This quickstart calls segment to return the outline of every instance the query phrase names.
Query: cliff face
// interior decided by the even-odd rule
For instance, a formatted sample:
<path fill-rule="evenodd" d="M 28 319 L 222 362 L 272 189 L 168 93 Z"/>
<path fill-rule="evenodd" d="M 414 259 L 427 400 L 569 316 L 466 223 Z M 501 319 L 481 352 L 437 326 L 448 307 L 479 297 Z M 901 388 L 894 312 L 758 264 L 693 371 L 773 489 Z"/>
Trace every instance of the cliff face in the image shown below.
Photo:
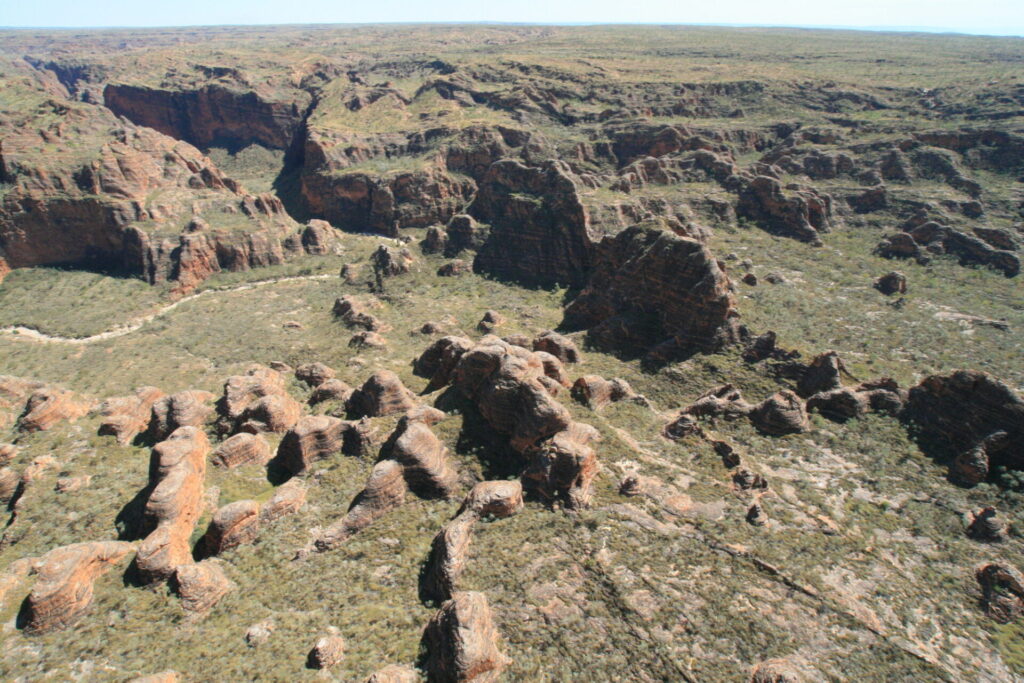
<path fill-rule="evenodd" d="M 601 241 L 595 249 L 594 268 L 586 287 L 565 310 L 565 325 L 578 329 L 589 328 L 592 340 L 602 346 L 623 349 L 647 349 L 657 346 L 682 350 L 709 350 L 738 339 L 736 303 L 728 278 L 706 247 L 698 241 L 653 226 L 638 225 Z"/>
<path fill-rule="evenodd" d="M 254 91 L 240 92 L 218 85 L 208 85 L 195 90 L 163 90 L 128 85 L 110 84 L 104 88 L 104 102 L 111 111 L 139 125 L 148 127 L 201 148 L 212 146 L 241 147 L 253 143 L 276 149 L 288 149 L 302 123 L 310 98 L 304 92 L 291 101 L 266 100 Z"/>
<path fill-rule="evenodd" d="M 481 181 L 476 197 L 467 211 L 478 220 L 491 225 L 490 236 L 479 251 L 474 262 L 474 269 L 531 285 L 548 286 L 559 284 L 580 286 L 585 282 L 592 260 L 592 248 L 587 209 L 580 199 L 576 185 L 566 165 L 560 162 L 547 162 L 540 167 L 529 167 L 517 161 L 507 160 L 494 163 Z"/>

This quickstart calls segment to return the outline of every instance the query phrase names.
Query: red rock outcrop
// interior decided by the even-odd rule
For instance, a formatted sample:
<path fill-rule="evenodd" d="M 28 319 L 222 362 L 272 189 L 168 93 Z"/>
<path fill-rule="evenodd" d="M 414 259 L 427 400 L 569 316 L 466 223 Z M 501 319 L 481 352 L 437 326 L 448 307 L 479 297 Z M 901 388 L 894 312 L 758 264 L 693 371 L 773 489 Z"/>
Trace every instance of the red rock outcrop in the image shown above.
<path fill-rule="evenodd" d="M 375 373 L 357 390 L 353 393 L 348 403 L 349 410 L 358 416 L 380 417 L 390 415 L 408 410 L 416 405 L 415 395 L 403 385 L 401 381 L 394 372 L 387 370 L 382 370 Z"/>
<path fill-rule="evenodd" d="M 458 481 L 458 474 L 449 461 L 447 449 L 424 421 L 403 417 L 383 449 L 384 454 L 400 463 L 403 467 L 406 481 L 410 489 L 418 495 L 430 498 L 436 497 L 447 498 L 454 494 Z"/>
<path fill-rule="evenodd" d="M 359 328 L 369 331 L 382 331 L 387 328 L 381 321 L 369 313 L 370 306 L 353 295 L 345 295 L 336 300 L 333 307 L 333 314 L 348 327 Z"/>
<path fill-rule="evenodd" d="M 505 518 L 517 513 L 523 508 L 523 491 L 521 483 L 517 481 L 496 480 L 478 482 L 471 490 L 464 500 L 457 514 L 462 515 L 468 513 L 480 517 L 486 517 Z"/>
<path fill-rule="evenodd" d="M 264 465 L 272 458 L 270 446 L 261 435 L 243 432 L 226 439 L 214 450 L 211 461 L 216 466 L 230 469 L 249 463 Z"/>
<path fill-rule="evenodd" d="M 254 433 L 263 432 L 282 432 L 291 428 L 298 421 L 302 407 L 287 392 L 284 378 L 279 372 L 259 366 L 249 370 L 247 374 L 229 377 L 225 384 L 223 397 L 218 401 L 217 408 L 221 417 L 218 426 L 222 432 L 246 431 Z"/>
<path fill-rule="evenodd" d="M 202 508 L 203 487 L 209 444 L 206 435 L 196 427 L 186 426 L 177 429 L 165 440 L 153 447 L 150 465 L 150 485 L 153 487 L 145 506 L 146 519 L 156 527 L 141 543 L 137 551 L 136 564 L 141 579 L 147 583 L 165 580 L 171 577 L 179 566 L 193 562 L 189 540 Z"/>
<path fill-rule="evenodd" d="M 616 378 L 607 380 L 597 375 L 586 375 L 576 380 L 571 389 L 571 394 L 574 399 L 596 411 L 601 409 L 610 404 L 621 401 L 641 398 L 624 379 Z"/>
<path fill-rule="evenodd" d="M 25 631 L 32 633 L 44 633 L 65 628 L 70 625 L 87 610 L 92 601 L 94 583 L 97 578 L 111 569 L 133 550 L 132 544 L 112 541 L 79 543 L 55 549 L 40 558 L 35 569 L 38 578 L 24 605 Z"/>
<path fill-rule="evenodd" d="M 591 341 L 605 347 L 635 350 L 659 346 L 667 350 L 713 349 L 738 339 L 737 311 L 729 280 L 707 248 L 697 240 L 681 237 L 656 227 L 634 226 L 613 237 L 606 237 L 597 247 L 593 269 L 586 287 L 566 308 L 563 324 L 571 329 L 588 329 Z"/>
<path fill-rule="evenodd" d="M 295 369 L 295 377 L 301 381 L 305 382 L 309 387 L 316 387 L 322 384 L 326 381 L 335 377 L 336 373 L 331 367 L 319 362 L 313 362 L 300 365 Z"/>
<path fill-rule="evenodd" d="M 413 363 L 413 370 L 416 375 L 431 380 L 426 391 L 431 392 L 449 383 L 456 366 L 463 355 L 475 345 L 472 341 L 463 337 L 447 336 L 434 341 Z"/>
<path fill-rule="evenodd" d="M 821 244 L 820 235 L 831 230 L 833 218 L 832 198 L 826 194 L 821 194 L 812 188 L 793 184 L 785 186 L 787 193 L 777 179 L 762 175 L 753 179 L 740 191 L 736 214 L 758 222 L 767 230 L 815 244 Z"/>
<path fill-rule="evenodd" d="M 159 398 L 153 405 L 149 433 L 155 441 L 160 441 L 169 437 L 173 432 L 182 427 L 202 427 L 215 408 L 210 404 L 215 397 L 212 393 L 198 390 L 187 390 Z"/>
<path fill-rule="evenodd" d="M 120 445 L 129 445 L 137 435 L 147 430 L 151 421 L 153 404 L 167 395 L 156 387 L 147 386 L 136 389 L 133 395 L 107 399 L 100 406 L 98 411 L 102 419 L 98 432 L 101 435 L 114 435 Z"/>
<path fill-rule="evenodd" d="M 251 543 L 255 541 L 265 526 L 285 516 L 299 511 L 306 502 L 307 490 L 305 483 L 297 479 L 292 479 L 278 487 L 271 499 L 261 505 L 251 500 L 241 500 L 224 505 L 216 511 L 204 535 L 197 545 L 197 552 L 203 556 L 215 556 L 240 545 Z"/>
<path fill-rule="evenodd" d="M 533 341 L 533 351 L 544 352 L 553 356 L 563 363 L 581 363 L 581 356 L 575 343 L 570 339 L 553 331 L 549 330 L 537 336 Z"/>
<path fill-rule="evenodd" d="M 805 431 L 808 427 L 808 421 L 804 404 L 796 394 L 788 390 L 783 390 L 769 397 L 753 408 L 749 415 L 751 421 L 757 429 L 767 434 L 780 435 Z"/>
<path fill-rule="evenodd" d="M 328 379 L 314 388 L 307 402 L 311 405 L 316 405 L 323 402 L 330 401 L 338 401 L 346 404 L 355 390 L 340 379 Z"/>
<path fill-rule="evenodd" d="M 1009 623 L 1017 620 L 1024 612 L 1024 575 L 1014 567 L 1006 564 L 991 563 L 979 567 L 974 574 L 982 590 L 982 599 L 985 612 L 994 620 L 1000 623 Z"/>
<path fill-rule="evenodd" d="M 841 375 L 847 369 L 836 351 L 827 351 L 815 357 L 801 375 L 797 385 L 797 393 L 805 398 L 821 392 L 831 391 L 842 387 L 842 380 Z"/>
<path fill-rule="evenodd" d="M 89 409 L 88 404 L 77 398 L 73 392 L 52 386 L 48 386 L 39 389 L 32 393 L 27 402 L 24 411 L 18 421 L 18 430 L 26 432 L 44 431 L 49 429 L 57 423 L 64 420 L 74 420 L 86 414 Z"/>
<path fill-rule="evenodd" d="M 362 683 L 416 683 L 420 681 L 420 677 L 416 670 L 408 666 L 394 665 L 388 665 L 375 672 L 365 679 Z"/>
<path fill-rule="evenodd" d="M 480 247 L 473 264 L 474 271 L 486 273 L 532 285 L 551 286 L 559 283 L 571 286 L 581 286 L 585 281 L 592 262 L 592 242 L 587 211 L 579 196 L 577 186 L 567 165 L 562 162 L 550 161 L 539 167 L 530 167 L 514 160 L 502 160 L 493 164 L 482 178 L 475 198 L 468 210 L 474 218 L 490 225 L 489 237 Z"/>
<path fill-rule="evenodd" d="M 198 615 L 204 614 L 214 607 L 227 593 L 236 588 L 235 584 L 227 578 L 221 564 L 216 560 L 208 559 L 200 562 L 187 564 L 177 567 L 173 579 L 173 587 L 181 599 L 182 608 L 187 612 Z"/>
<path fill-rule="evenodd" d="M 430 680 L 450 682 L 461 681 L 477 683 L 488 683 L 498 680 L 502 672 L 512 661 L 501 652 L 498 642 L 499 636 L 485 595 L 477 592 L 459 592 L 443 604 L 438 612 L 429 622 L 424 633 L 422 645 L 426 653 L 424 667 Z"/>
<path fill-rule="evenodd" d="M 457 589 L 457 582 L 465 566 L 466 556 L 472 537 L 473 528 L 477 520 L 475 516 L 471 514 L 458 516 L 443 527 L 433 540 L 420 585 L 421 600 L 439 602 L 451 599 Z"/>
<path fill-rule="evenodd" d="M 920 442 L 926 452 L 952 451 L 956 456 L 952 466 L 952 474 L 964 483 L 976 484 L 986 480 L 997 467 L 1024 471 L 1024 400 L 1006 385 L 985 372 L 961 370 L 945 375 L 931 375 L 910 390 L 906 406 L 901 418 L 918 428 Z"/>
<path fill-rule="evenodd" d="M 339 664 L 344 659 L 345 646 L 345 642 L 340 636 L 334 635 L 321 637 L 316 643 L 307 656 L 307 667 L 309 668 L 322 670 L 331 668 Z"/>
<path fill-rule="evenodd" d="M 385 459 L 375 465 L 365 487 L 355 498 L 346 516 L 325 529 L 313 543 L 312 549 L 318 552 L 330 550 L 343 543 L 352 535 L 365 528 L 391 510 L 403 504 L 408 488 L 404 475 L 404 468 L 395 460 Z"/>
<path fill-rule="evenodd" d="M 573 422 L 568 427 L 526 451 L 530 461 L 523 475 L 524 484 L 546 501 L 559 502 L 569 509 L 578 509 L 588 506 L 592 495 L 592 481 L 598 470 L 598 460 L 591 444 L 601 440 L 599 433 L 589 425 Z"/>
<path fill-rule="evenodd" d="M 341 452 L 345 433 L 350 428 L 350 423 L 330 416 L 305 416 L 298 420 L 294 427 L 286 433 L 278 448 L 276 459 L 286 469 L 294 475 L 303 475 L 314 462 Z"/>

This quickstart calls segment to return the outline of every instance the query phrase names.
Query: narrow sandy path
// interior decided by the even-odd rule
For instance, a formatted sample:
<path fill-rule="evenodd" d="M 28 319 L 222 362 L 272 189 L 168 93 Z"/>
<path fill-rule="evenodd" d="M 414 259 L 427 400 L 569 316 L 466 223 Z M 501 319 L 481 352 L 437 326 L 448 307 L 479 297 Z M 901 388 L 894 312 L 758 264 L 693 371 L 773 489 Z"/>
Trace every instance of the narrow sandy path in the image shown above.
<path fill-rule="evenodd" d="M 50 335 L 29 327 L 21 326 L 11 326 L 0 328 L 0 334 L 42 343 L 89 344 L 127 335 L 138 330 L 149 322 L 170 312 L 184 303 L 212 295 L 242 291 L 283 282 L 310 280 L 324 280 L 338 277 L 331 274 L 283 277 L 251 282 L 231 287 L 209 289 L 186 297 L 164 306 L 152 313 L 133 319 L 122 325 L 94 335 L 81 337 L 69 337 Z"/>

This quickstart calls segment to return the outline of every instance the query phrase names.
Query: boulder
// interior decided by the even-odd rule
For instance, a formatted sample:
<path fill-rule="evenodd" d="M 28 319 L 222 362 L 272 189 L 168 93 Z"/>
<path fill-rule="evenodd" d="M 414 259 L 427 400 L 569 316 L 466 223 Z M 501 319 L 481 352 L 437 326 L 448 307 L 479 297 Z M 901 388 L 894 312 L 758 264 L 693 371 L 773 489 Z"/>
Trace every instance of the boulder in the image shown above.
<path fill-rule="evenodd" d="M 326 221 L 313 218 L 302 231 L 301 240 L 305 252 L 310 255 L 325 255 L 331 253 L 337 238 L 335 229 Z"/>
<path fill-rule="evenodd" d="M 215 512 L 207 530 L 198 544 L 204 556 L 215 556 L 240 545 L 253 542 L 258 536 L 260 524 L 260 505 L 253 500 L 239 500 L 222 506 Z"/>
<path fill-rule="evenodd" d="M 422 647 L 425 652 L 424 666 L 429 680 L 449 682 L 460 681 L 478 683 L 490 683 L 498 680 L 502 672 L 512 661 L 501 652 L 498 642 L 499 638 L 485 594 L 476 592 L 459 592 L 443 604 L 440 609 L 427 625 L 423 637 Z"/>
<path fill-rule="evenodd" d="M 298 512 L 305 504 L 308 491 L 306 484 L 298 479 L 292 479 L 277 487 L 272 497 L 260 506 L 259 513 L 260 526 L 271 523 L 284 516 Z"/>
<path fill-rule="evenodd" d="M 359 416 L 379 417 L 407 411 L 416 404 L 415 395 L 403 385 L 401 381 L 394 372 L 387 370 L 382 370 L 373 374 L 358 390 L 354 392 L 348 403 L 349 410 Z"/>
<path fill-rule="evenodd" d="M 438 268 L 437 275 L 441 277 L 457 277 L 472 272 L 472 266 L 470 262 L 460 259 L 455 259 L 444 264 Z"/>
<path fill-rule="evenodd" d="M 179 566 L 174 575 L 174 589 L 180 597 L 183 609 L 187 612 L 199 615 L 204 614 L 214 607 L 225 595 L 237 586 L 227 578 L 219 561 L 210 559 L 197 563 Z"/>
<path fill-rule="evenodd" d="M 196 390 L 186 390 L 158 399 L 153 405 L 149 433 L 154 441 L 161 441 L 167 438 L 175 431 L 182 427 L 203 427 L 214 408 L 210 404 L 216 396 L 208 392 Z"/>
<path fill-rule="evenodd" d="M 369 331 L 363 331 L 352 336 L 348 344 L 350 348 L 362 349 L 367 348 L 378 349 L 382 349 L 386 348 L 388 344 L 386 339 L 378 333 Z"/>
<path fill-rule="evenodd" d="M 368 417 L 348 423 L 344 436 L 342 451 L 345 455 L 360 457 L 367 457 L 375 453 L 379 442 L 377 428 Z"/>
<path fill-rule="evenodd" d="M 279 445 L 275 460 L 293 475 L 303 475 L 314 462 L 327 458 L 342 450 L 344 436 L 350 424 L 338 418 L 327 416 L 306 416 L 299 419 L 293 428 L 286 433 Z"/>
<path fill-rule="evenodd" d="M 418 683 L 420 677 L 416 670 L 406 666 L 396 665 L 388 665 L 372 674 L 363 681 L 363 683 Z"/>
<path fill-rule="evenodd" d="M 45 633 L 65 628 L 70 625 L 86 611 L 92 602 L 94 582 L 97 578 L 111 569 L 132 551 L 132 545 L 124 542 L 103 541 L 79 543 L 58 548 L 50 551 L 39 560 L 35 569 L 37 576 L 36 582 L 24 605 L 24 629 L 30 633 Z"/>
<path fill-rule="evenodd" d="M 469 513 L 479 517 L 486 517 L 505 518 L 517 513 L 523 508 L 523 489 L 520 481 L 495 480 L 478 482 L 471 490 L 464 500 L 459 510 L 459 515 Z"/>
<path fill-rule="evenodd" d="M 102 422 L 98 430 L 99 435 L 113 435 L 120 445 L 129 445 L 137 435 L 146 431 L 152 418 L 152 405 L 167 395 L 156 387 L 146 386 L 135 390 L 132 395 L 108 399 L 101 403 L 98 410 Z"/>
<path fill-rule="evenodd" d="M 577 363 L 581 361 L 581 357 L 578 349 L 574 342 L 570 339 L 553 331 L 549 330 L 542 333 L 533 340 L 532 346 L 534 351 L 549 353 L 563 363 Z"/>
<path fill-rule="evenodd" d="M 1008 537 L 1009 523 L 998 512 L 994 507 L 987 506 L 969 515 L 969 523 L 966 529 L 966 533 L 971 538 L 983 542 L 993 542 L 997 543 L 1006 541 Z"/>
<path fill-rule="evenodd" d="M 344 403 L 348 401 L 354 390 L 346 383 L 339 379 L 333 378 L 325 381 L 315 387 L 308 400 L 309 405 L 316 405 L 323 402 L 330 401 L 338 401 Z"/>
<path fill-rule="evenodd" d="M 759 663 L 752 668 L 749 683 L 803 683 L 806 679 L 787 661 L 783 659 L 771 659 Z"/>
<path fill-rule="evenodd" d="M 860 417 L 868 412 L 870 406 L 867 396 L 850 388 L 841 388 L 815 394 L 807 400 L 806 408 L 808 412 L 817 412 L 833 420 L 842 421 Z"/>
<path fill-rule="evenodd" d="M 20 431 L 27 432 L 44 431 L 49 429 L 57 423 L 64 420 L 75 420 L 88 412 L 88 405 L 80 400 L 70 391 L 51 386 L 46 386 L 33 392 L 29 397 L 24 410 L 19 418 L 17 427 Z"/>
<path fill-rule="evenodd" d="M 311 387 L 316 387 L 328 380 L 334 378 L 336 374 L 334 370 L 325 364 L 318 362 L 304 363 L 295 369 L 295 377 L 306 384 Z"/>
<path fill-rule="evenodd" d="M 682 411 L 683 414 L 695 417 L 709 417 L 714 418 L 721 417 L 728 421 L 748 416 L 754 408 L 747 402 L 743 398 L 740 391 L 730 384 L 725 384 L 710 390 L 699 396 L 696 401 Z"/>
<path fill-rule="evenodd" d="M 1009 623 L 1017 620 L 1024 612 L 1024 575 L 1014 567 L 1007 564 L 990 563 L 979 567 L 974 574 L 982 591 L 982 602 L 986 614 L 998 623 Z"/>
<path fill-rule="evenodd" d="M 7 505 L 13 500 L 21 482 L 21 475 L 11 467 L 5 467 L 0 468 L 0 504 Z"/>
<path fill-rule="evenodd" d="M 494 310 L 488 310 L 483 315 L 477 326 L 477 330 L 484 333 L 491 333 L 496 327 L 505 323 L 506 319 L 502 314 Z"/>
<path fill-rule="evenodd" d="M 361 328 L 366 331 L 385 331 L 385 325 L 368 311 L 369 306 L 353 295 L 346 295 L 337 299 L 334 304 L 333 311 L 334 315 L 346 325 L 351 328 Z"/>
<path fill-rule="evenodd" d="M 166 440 L 159 443 L 152 449 L 150 465 L 150 485 L 152 489 L 145 506 L 145 518 L 155 529 L 140 543 L 136 557 L 136 564 L 141 579 L 147 584 L 168 579 L 179 566 L 193 562 L 189 540 L 202 508 L 203 486 L 209 443 L 204 433 L 195 427 L 185 426 L 177 429 Z"/>
<path fill-rule="evenodd" d="M 370 255 L 370 262 L 374 270 L 375 275 L 386 278 L 408 273 L 415 260 L 409 250 L 405 248 L 397 248 L 381 245 Z"/>
<path fill-rule="evenodd" d="M 264 466 L 272 457 L 270 447 L 264 438 L 258 434 L 243 432 L 230 437 L 223 442 L 214 450 L 211 461 L 215 466 L 232 469 L 241 465 L 252 463 Z"/>
<path fill-rule="evenodd" d="M 427 228 L 425 236 L 421 243 L 421 251 L 425 254 L 436 254 L 443 253 L 448 241 L 448 235 L 442 226 L 431 226 Z"/>
<path fill-rule="evenodd" d="M 307 668 L 325 670 L 337 665 L 344 659 L 345 645 L 344 639 L 336 635 L 330 635 L 319 638 L 309 653 L 307 659 Z"/>
<path fill-rule="evenodd" d="M 556 357 L 543 351 L 534 351 L 535 355 L 539 358 L 543 367 L 544 375 L 555 382 L 559 386 L 567 388 L 571 386 L 570 378 L 562 362 Z"/>
<path fill-rule="evenodd" d="M 222 432 L 245 431 L 253 433 L 264 432 L 285 432 L 293 426 L 301 414 L 301 406 L 286 391 L 284 377 L 276 371 L 258 365 L 244 375 L 229 377 L 225 384 L 224 393 L 217 406 L 220 416 L 219 427 Z"/>
<path fill-rule="evenodd" d="M 758 430 L 771 435 L 782 435 L 806 431 L 808 424 L 807 416 L 803 403 L 796 394 L 788 390 L 782 390 L 764 400 L 751 411 L 749 416 L 751 421 Z"/>
<path fill-rule="evenodd" d="M 820 393 L 842 388 L 841 373 L 845 371 L 845 367 L 839 355 L 834 351 L 827 351 L 815 357 L 804 371 L 797 384 L 797 392 L 800 396 L 807 397 Z"/>
<path fill-rule="evenodd" d="M 253 624 L 247 630 L 244 637 L 248 647 L 257 647 L 267 641 L 276 629 L 276 624 L 273 618 L 268 618 Z"/>
<path fill-rule="evenodd" d="M 597 375 L 587 375 L 576 380 L 572 387 L 571 396 L 580 403 L 587 406 L 593 410 L 597 411 L 614 402 L 640 398 L 627 382 L 618 378 L 607 380 Z"/>
<path fill-rule="evenodd" d="M 403 468 L 397 461 L 386 459 L 378 462 L 374 467 L 364 489 L 356 496 L 346 516 L 323 531 L 313 544 L 313 550 L 320 552 L 326 551 L 338 546 L 355 533 L 365 528 L 389 511 L 404 503 L 408 488 L 404 475 Z"/>
<path fill-rule="evenodd" d="M 892 271 L 875 280 L 874 284 L 874 288 L 886 295 L 899 294 L 905 294 L 907 291 L 907 279 L 905 275 L 898 271 Z"/>
<path fill-rule="evenodd" d="M 1005 384 L 983 371 L 960 370 L 947 374 L 931 375 L 910 390 L 901 419 L 916 426 L 918 437 L 926 453 L 947 456 L 952 452 L 955 458 L 952 468 L 953 475 L 965 484 L 976 484 L 985 480 L 999 467 L 1015 470 L 1024 470 L 1024 400 Z"/>

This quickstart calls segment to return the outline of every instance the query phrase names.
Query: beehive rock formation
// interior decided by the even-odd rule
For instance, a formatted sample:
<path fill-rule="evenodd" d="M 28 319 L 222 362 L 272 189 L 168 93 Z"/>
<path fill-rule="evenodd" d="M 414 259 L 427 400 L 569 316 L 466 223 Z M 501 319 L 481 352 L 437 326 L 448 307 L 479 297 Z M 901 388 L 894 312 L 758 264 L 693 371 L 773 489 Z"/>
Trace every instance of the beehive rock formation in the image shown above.
<path fill-rule="evenodd" d="M 210 404 L 216 396 L 208 392 L 196 390 L 187 390 L 163 397 L 154 402 L 152 410 L 152 416 L 149 433 L 154 441 L 161 441 L 167 438 L 180 427 L 201 427 L 212 413 L 214 408 Z"/>
<path fill-rule="evenodd" d="M 272 455 L 269 444 L 261 435 L 243 432 L 230 437 L 224 441 L 214 450 L 211 461 L 216 466 L 231 469 L 249 463 L 264 465 L 269 461 Z"/>
<path fill-rule="evenodd" d="M 133 547 L 130 543 L 110 541 L 98 541 L 73 544 L 52 550 L 39 560 L 36 583 L 24 605 L 25 631 L 33 633 L 44 633 L 65 628 L 70 625 L 87 610 L 92 601 L 94 581 L 113 567 L 132 551 Z"/>
<path fill-rule="evenodd" d="M 931 375 L 910 390 L 903 419 L 916 425 L 921 430 L 926 452 L 952 451 L 955 457 L 951 473 L 965 484 L 976 484 L 987 479 L 997 466 L 1018 470 L 1024 469 L 1024 400 L 1003 383 L 984 372 L 962 370 L 944 375 Z"/>
<path fill-rule="evenodd" d="M 400 463 L 403 467 L 406 481 L 412 491 L 423 497 L 450 497 L 457 486 L 457 473 L 449 461 L 447 450 L 425 421 L 404 416 L 383 450 L 386 455 Z"/>
<path fill-rule="evenodd" d="M 228 593 L 236 587 L 225 575 L 222 565 L 217 560 L 205 560 L 199 563 L 187 564 L 177 567 L 173 579 L 174 588 L 181 600 L 182 608 L 187 612 L 200 615 L 209 611 Z"/>
<path fill-rule="evenodd" d="M 286 470 L 295 475 L 304 474 L 313 463 L 342 451 L 345 431 L 350 428 L 350 423 L 330 416 L 305 416 L 298 421 L 293 428 L 286 433 L 279 446 L 276 459 Z"/>
<path fill-rule="evenodd" d="M 74 420 L 88 413 L 88 405 L 77 397 L 71 392 L 57 387 L 47 386 L 34 391 L 29 397 L 24 410 L 18 421 L 18 430 L 25 432 L 46 431 L 62 420 Z"/>
<path fill-rule="evenodd" d="M 306 502 L 307 488 L 304 482 L 298 479 L 292 479 L 278 487 L 271 499 L 262 504 L 252 500 L 241 500 L 226 504 L 215 512 L 205 533 L 197 545 L 197 554 L 208 557 L 218 555 L 237 546 L 254 542 L 265 527 L 280 518 L 299 511 Z"/>
<path fill-rule="evenodd" d="M 349 400 L 349 409 L 358 416 L 380 417 L 390 415 L 408 410 L 416 404 L 415 395 L 403 385 L 401 381 L 394 372 L 387 370 L 382 370 L 373 374 L 359 389 L 354 392 Z"/>
<path fill-rule="evenodd" d="M 294 426 L 301 413 L 301 406 L 286 391 L 284 377 L 276 371 L 262 366 L 252 368 L 244 375 L 229 377 L 225 383 L 223 396 L 216 405 L 221 416 L 218 425 L 222 432 L 231 433 L 238 431 L 256 432 L 283 432 Z"/>
<path fill-rule="evenodd" d="M 679 236 L 658 227 L 634 226 L 601 241 L 596 250 L 593 270 L 584 289 L 566 308 L 563 324 L 572 329 L 589 329 L 589 339 L 603 347 L 629 350 L 663 348 L 667 351 L 696 349 L 711 350 L 738 339 L 737 311 L 729 280 L 707 248 L 697 240 Z"/>
<path fill-rule="evenodd" d="M 499 636 L 485 595 L 477 592 L 459 592 L 443 604 L 438 612 L 429 622 L 423 635 L 423 646 L 426 653 L 424 666 L 429 680 L 449 682 L 461 681 L 479 683 L 489 683 L 498 680 L 502 672 L 512 661 L 499 648 Z"/>
<path fill-rule="evenodd" d="M 325 529 L 313 543 L 313 549 L 318 552 L 330 550 L 344 542 L 353 534 L 365 528 L 389 511 L 404 503 L 408 488 L 404 475 L 404 469 L 397 461 L 386 459 L 379 462 L 375 465 L 364 489 L 357 495 L 345 517 Z"/>
<path fill-rule="evenodd" d="M 586 375 L 576 380 L 572 387 L 571 394 L 574 399 L 596 411 L 601 409 L 612 403 L 639 398 L 639 396 L 626 381 L 619 378 L 607 380 L 597 375 Z"/>
<path fill-rule="evenodd" d="M 165 393 L 155 387 L 146 386 L 137 389 L 132 395 L 108 399 L 101 404 L 98 411 L 102 419 L 98 434 L 103 435 L 111 435 L 116 437 L 118 444 L 129 445 L 137 435 L 146 431 L 152 418 L 152 407 L 155 402 L 165 397 Z"/>
<path fill-rule="evenodd" d="M 136 565 L 141 579 L 147 583 L 165 580 L 171 577 L 178 567 L 193 562 L 189 539 L 200 514 L 202 503 L 203 487 L 209 443 L 205 434 L 194 426 L 179 427 L 164 441 L 153 447 L 150 465 L 150 485 L 152 489 L 145 507 L 146 520 L 155 527 L 139 546 L 136 557 Z"/>
<path fill-rule="evenodd" d="M 803 403 L 796 394 L 788 390 L 783 390 L 767 398 L 750 412 L 751 422 L 762 432 L 773 435 L 781 435 L 805 431 L 808 427 L 808 419 Z"/>

